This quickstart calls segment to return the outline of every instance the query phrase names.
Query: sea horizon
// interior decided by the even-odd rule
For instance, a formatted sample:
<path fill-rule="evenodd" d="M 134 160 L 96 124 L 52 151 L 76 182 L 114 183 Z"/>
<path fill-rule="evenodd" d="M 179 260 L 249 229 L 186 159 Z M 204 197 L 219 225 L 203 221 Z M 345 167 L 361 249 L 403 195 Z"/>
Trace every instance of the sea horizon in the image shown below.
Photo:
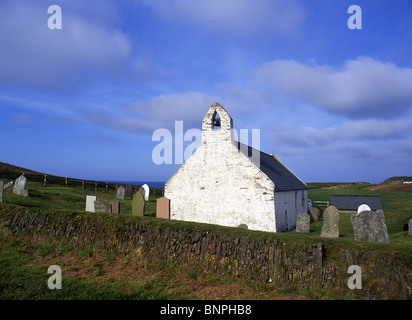
<path fill-rule="evenodd" d="M 164 189 L 166 181 L 135 181 L 137 180 L 130 181 L 120 180 L 122 181 L 116 180 L 112 180 L 114 181 L 107 181 L 110 183 L 114 183 L 128 185 L 142 185 L 146 184 L 151 188 L 153 188 Z"/>

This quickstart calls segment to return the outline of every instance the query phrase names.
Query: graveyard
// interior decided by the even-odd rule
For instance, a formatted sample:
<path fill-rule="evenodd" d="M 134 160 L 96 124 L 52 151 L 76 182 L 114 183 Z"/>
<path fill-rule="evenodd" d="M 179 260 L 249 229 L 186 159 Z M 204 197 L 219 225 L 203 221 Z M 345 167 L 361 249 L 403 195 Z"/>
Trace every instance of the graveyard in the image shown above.
<path fill-rule="evenodd" d="M 55 216 L 57 223 L 51 226 L 50 232 L 61 240 L 54 244 L 39 234 L 33 237 L 21 229 L 15 238 L 10 232 L 1 233 L 2 250 L 0 258 L 4 266 L 16 259 L 23 268 L 14 270 L 3 267 L 0 271 L 2 279 L 15 275 L 20 291 L 3 290 L 2 294 L 5 299 L 90 299 L 199 299 L 359 299 L 382 298 L 371 290 L 350 290 L 345 286 L 346 279 L 340 279 L 338 283 L 320 288 L 312 287 L 311 277 L 301 264 L 301 249 L 309 255 L 304 259 L 319 259 L 318 250 L 328 251 L 321 257 L 323 272 L 334 272 L 349 259 L 363 259 L 357 252 L 377 254 L 378 258 L 370 258 L 369 264 L 378 263 L 373 259 L 390 259 L 410 270 L 412 262 L 412 236 L 408 234 L 407 224 L 412 217 L 412 202 L 411 191 L 394 188 L 390 190 L 368 183 L 309 183 L 308 197 L 319 210 L 319 218 L 302 228 L 289 232 L 273 233 L 207 224 L 156 218 L 156 202 L 163 192 L 151 193 L 145 202 L 144 216 L 133 216 L 132 199 L 119 199 L 120 210 L 118 214 L 103 212 L 86 212 L 86 197 L 91 195 L 111 201 L 116 198 L 116 190 L 114 186 L 74 183 L 65 183 L 64 179 L 49 180 L 46 186 L 41 180 L 28 177 L 26 194 L 15 194 L 12 187 L 5 191 L 0 206 L 0 215 L 14 212 L 16 221 L 21 218 L 22 225 L 31 219 L 39 218 L 45 229 L 49 228 L 48 221 Z M 347 195 L 380 196 L 389 240 L 385 242 L 362 241 L 355 237 L 351 212 L 340 212 L 338 222 L 339 228 L 337 237 L 323 236 L 324 214 L 332 195 Z M 242 259 L 249 259 L 247 253 L 239 249 L 243 242 L 249 252 L 259 251 L 253 256 L 264 256 L 267 250 L 265 246 L 269 243 L 276 243 L 274 248 L 286 246 L 295 254 L 283 258 L 293 266 L 301 266 L 302 272 L 288 279 L 294 285 L 288 287 L 288 280 L 280 279 L 278 287 L 272 279 L 260 278 L 261 268 L 254 259 L 248 260 L 250 266 L 240 266 Z M 176 259 L 158 259 L 162 254 L 156 244 L 150 244 L 150 250 L 143 255 L 139 250 L 148 250 L 145 246 L 131 253 L 126 240 L 121 243 L 116 238 L 130 234 L 121 227 L 126 226 L 138 234 L 146 233 L 150 239 L 156 239 L 160 242 L 170 239 L 189 239 L 190 252 L 174 253 Z M 44 266 L 53 263 L 68 264 L 68 275 L 65 284 L 71 288 L 68 297 L 61 293 L 51 293 L 31 284 L 22 274 L 24 268 L 31 269 L 33 279 L 38 279 Z M 84 236 L 78 246 L 69 240 L 74 235 L 65 227 L 61 230 L 68 235 L 60 239 L 58 231 L 61 221 L 68 221 L 79 226 L 80 238 Z M 216 264 L 213 248 L 215 242 L 228 251 L 236 251 L 240 258 L 222 258 L 221 263 Z M 0 179 L 6 183 L 20 176 L 2 173 Z M 402 298 L 411 294 L 404 292 L 398 296 L 394 293 L 383 298 L 389 299 Z M 10 284 L 2 280 L 1 289 Z M 297 217 L 306 223 L 307 216 Z M 187 263 L 188 257 L 193 257 L 193 263 Z M 212 253 L 204 251 L 212 245 Z M 341 268 L 339 277 L 347 272 Z M 89 231 L 94 242 L 89 243 Z M 108 243 L 113 243 L 113 248 L 108 250 Z M 112 235 L 113 229 L 121 233 Z M 316 269 L 315 261 L 310 267 Z M 83 220 L 86 229 L 81 229 Z M 100 223 L 103 229 L 99 235 Z M 127 284 L 124 279 L 131 280 Z"/>

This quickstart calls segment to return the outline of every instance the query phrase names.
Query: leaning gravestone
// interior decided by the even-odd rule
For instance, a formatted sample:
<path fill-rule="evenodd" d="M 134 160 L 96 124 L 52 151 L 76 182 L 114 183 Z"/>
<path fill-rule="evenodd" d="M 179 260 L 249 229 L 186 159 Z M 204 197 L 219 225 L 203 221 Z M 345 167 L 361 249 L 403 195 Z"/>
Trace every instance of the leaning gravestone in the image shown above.
<path fill-rule="evenodd" d="M 3 187 L 3 181 L 0 181 L 0 202 L 3 202 L 3 190 L 4 192 Z"/>
<path fill-rule="evenodd" d="M 320 213 L 318 208 L 316 207 L 310 207 L 308 211 L 309 211 L 310 219 L 311 222 L 314 222 L 319 220 Z"/>
<path fill-rule="evenodd" d="M 306 213 L 302 213 L 297 215 L 297 219 L 296 232 L 305 233 L 309 233 L 310 231 L 310 215 Z"/>
<path fill-rule="evenodd" d="M 323 216 L 323 225 L 321 229 L 321 236 L 326 237 L 330 237 L 335 238 L 339 237 L 339 225 L 340 215 L 336 207 L 332 206 L 330 206 L 324 211 Z"/>
<path fill-rule="evenodd" d="M 4 185 L 4 191 L 5 191 L 10 188 L 13 187 L 14 183 L 14 181 L 11 181 L 7 183 Z"/>
<path fill-rule="evenodd" d="M 24 196 L 28 197 L 28 191 L 26 188 L 27 178 L 23 175 L 20 176 L 20 177 L 16 179 L 13 191 L 13 193 Z"/>
<path fill-rule="evenodd" d="M 132 202 L 132 215 L 137 216 L 143 216 L 144 214 L 145 205 L 145 201 L 142 194 L 139 192 L 137 192 L 134 196 Z"/>
<path fill-rule="evenodd" d="M 126 188 L 126 199 L 127 199 L 131 200 L 133 196 L 133 189 L 131 185 L 127 185 Z"/>
<path fill-rule="evenodd" d="M 125 188 L 122 186 L 120 186 L 117 190 L 116 194 L 116 198 L 119 199 L 124 199 L 125 195 Z"/>
<path fill-rule="evenodd" d="M 159 218 L 170 219 L 170 199 L 169 199 L 165 197 L 162 197 L 157 199 L 156 216 L 156 218 Z"/>
<path fill-rule="evenodd" d="M 95 212 L 95 202 L 97 197 L 96 196 L 88 195 L 86 197 L 86 207 L 85 211 L 90 212 Z"/>
<path fill-rule="evenodd" d="M 388 233 L 383 212 L 375 212 L 368 210 L 370 211 L 352 212 L 351 214 L 351 218 L 354 236 L 355 240 L 363 241 L 376 242 L 380 242 L 389 243 Z"/>
<path fill-rule="evenodd" d="M 110 205 L 109 201 L 104 198 L 100 197 L 96 197 L 96 199 L 94 202 L 94 204 L 95 212 L 108 213 L 110 209 Z"/>
<path fill-rule="evenodd" d="M 111 201 L 109 205 L 110 205 L 110 213 L 119 214 L 120 212 L 120 201 L 117 199 L 115 199 Z"/>

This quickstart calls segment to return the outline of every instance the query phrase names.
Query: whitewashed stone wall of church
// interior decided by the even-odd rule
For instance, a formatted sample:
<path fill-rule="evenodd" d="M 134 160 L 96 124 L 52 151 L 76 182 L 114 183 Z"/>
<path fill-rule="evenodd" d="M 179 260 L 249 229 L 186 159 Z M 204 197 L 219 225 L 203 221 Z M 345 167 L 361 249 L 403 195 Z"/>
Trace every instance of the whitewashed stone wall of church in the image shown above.
<path fill-rule="evenodd" d="M 281 191 L 275 192 L 275 198 L 274 196 L 277 228 L 277 232 L 285 232 L 290 231 L 296 228 L 297 215 L 301 213 L 308 213 L 308 197 L 307 190 L 297 190 L 295 191 Z"/>
<path fill-rule="evenodd" d="M 204 119 L 202 129 L 202 144 L 198 149 L 166 184 L 165 189 L 165 197 L 170 198 L 170 215 L 171 219 L 217 224 L 226 226 L 237 227 L 241 224 L 247 225 L 249 229 L 276 232 L 274 197 L 274 186 L 271 180 L 242 153 L 233 145 L 232 120 L 220 105 L 216 105 L 215 109 L 209 110 Z M 213 117 L 213 110 L 217 111 L 221 118 L 221 127 L 220 131 L 215 131 L 212 121 Z"/>

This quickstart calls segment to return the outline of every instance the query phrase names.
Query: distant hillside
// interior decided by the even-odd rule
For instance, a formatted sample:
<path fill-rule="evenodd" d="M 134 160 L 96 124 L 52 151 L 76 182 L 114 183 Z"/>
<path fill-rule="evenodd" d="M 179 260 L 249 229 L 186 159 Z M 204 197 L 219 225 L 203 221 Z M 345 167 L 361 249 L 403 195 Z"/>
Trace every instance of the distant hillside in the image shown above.
<path fill-rule="evenodd" d="M 379 184 L 382 185 L 394 185 L 403 184 L 404 181 L 412 181 L 412 177 L 404 176 L 396 176 L 387 179 L 381 183 Z"/>
<path fill-rule="evenodd" d="M 47 175 L 47 183 L 65 183 L 66 177 L 59 176 L 46 173 L 40 172 L 17 166 L 2 162 L 0 162 L 0 178 L 4 180 L 14 180 L 24 173 L 28 180 L 32 181 L 43 182 L 44 175 Z M 85 179 L 73 178 L 68 177 L 69 184 L 74 185 L 76 184 L 81 185 L 83 182 L 95 185 L 95 183 L 106 186 L 106 184 L 109 186 L 115 186 L 120 183 L 90 180 Z M 126 184 L 134 186 L 142 186 L 139 184 L 135 184 L 131 182 Z M 162 188 L 150 187 L 153 189 L 160 189 Z"/>
<path fill-rule="evenodd" d="M 364 188 L 365 189 L 375 191 L 379 190 L 382 191 L 412 191 L 412 184 L 403 184 L 403 182 L 408 181 L 412 181 L 412 177 L 406 176 L 396 176 L 387 179 L 379 184 L 372 186 Z"/>
<path fill-rule="evenodd" d="M 46 173 L 43 173 L 35 171 L 29 169 L 16 166 L 7 163 L 1 162 L 0 163 L 0 174 L 10 174 L 10 173 L 14 174 L 18 174 L 20 175 L 24 173 L 26 174 L 33 175 L 43 175 Z"/>

